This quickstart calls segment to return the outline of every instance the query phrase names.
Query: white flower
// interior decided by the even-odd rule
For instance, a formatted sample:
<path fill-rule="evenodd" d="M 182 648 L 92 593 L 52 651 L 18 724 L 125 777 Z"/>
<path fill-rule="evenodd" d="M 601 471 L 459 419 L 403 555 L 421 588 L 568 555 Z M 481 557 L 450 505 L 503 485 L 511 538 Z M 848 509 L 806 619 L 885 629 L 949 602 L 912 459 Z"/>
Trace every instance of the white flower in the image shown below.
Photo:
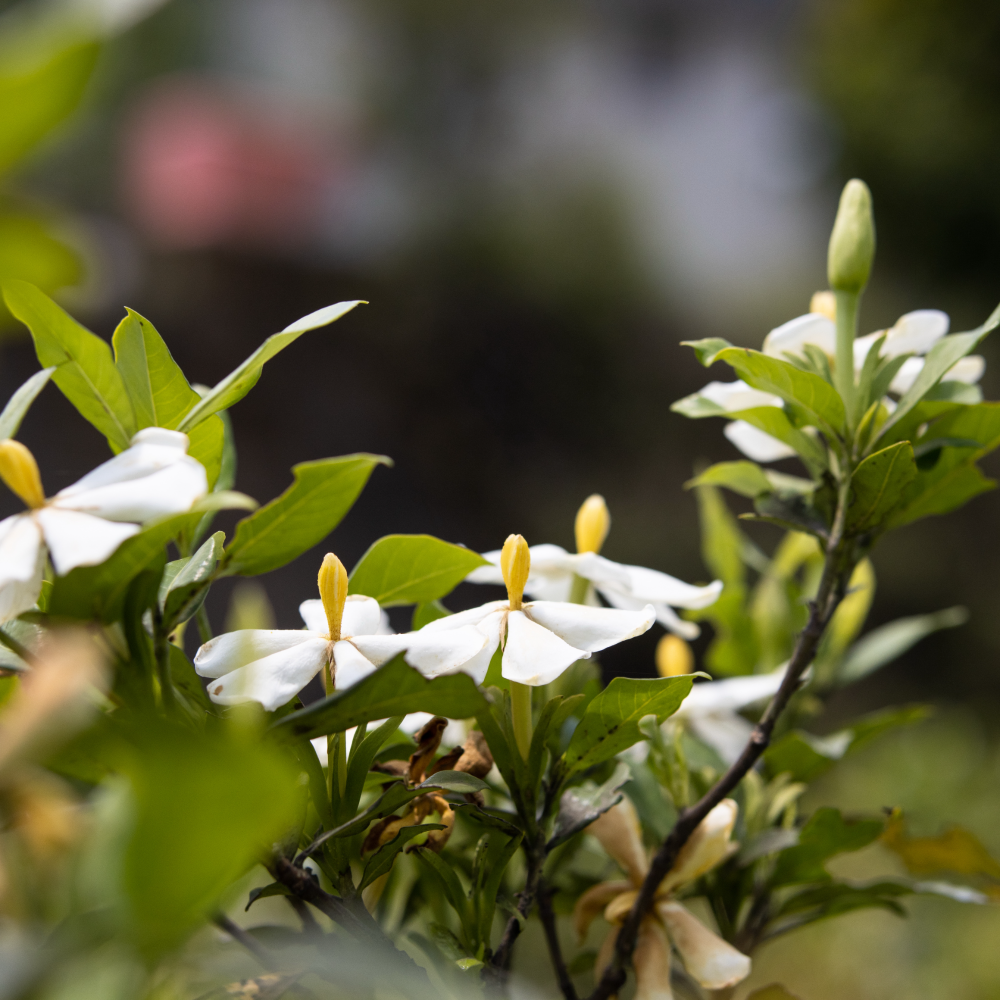
<path fill-rule="evenodd" d="M 671 631 L 688 638 L 696 638 L 700 627 L 678 617 L 673 608 L 702 609 L 714 603 L 723 589 L 722 581 L 716 581 L 706 586 L 693 586 L 665 573 L 641 567 L 619 564 L 592 552 L 570 553 L 558 545 L 542 544 L 530 547 L 530 574 L 524 588 L 525 594 L 541 600 L 536 603 L 565 602 L 570 597 L 575 575 L 592 583 L 597 591 L 613 608 L 638 612 L 651 605 L 657 621 Z M 494 584 L 504 583 L 500 567 L 500 550 L 482 553 L 492 565 L 477 568 L 467 578 L 468 582 Z"/>
<path fill-rule="evenodd" d="M 139 523 L 188 510 L 208 490 L 205 468 L 187 453 L 188 437 L 180 432 L 152 427 L 137 432 L 130 447 L 51 498 L 45 499 L 35 459 L 24 445 L 12 440 L 0 441 L 0 476 L 30 509 L 0 521 L 0 621 L 5 621 L 31 608 L 39 596 L 47 552 L 57 574 L 62 575 L 79 566 L 97 565 L 107 560 L 124 540 L 139 532 Z"/>
<path fill-rule="evenodd" d="M 472 624 L 488 638 L 485 647 L 465 669 L 481 681 L 498 646 L 503 648 L 502 677 L 531 687 L 551 683 L 576 660 L 589 658 L 590 654 L 648 631 L 656 617 L 655 608 L 648 602 L 638 610 L 605 609 L 555 600 L 521 602 L 533 565 L 533 556 L 522 536 L 510 535 L 500 555 L 500 579 L 508 588 L 508 600 L 496 601 L 431 622 L 420 633 L 440 633 Z M 639 604 L 634 599 L 626 598 L 627 603 Z"/>
<path fill-rule="evenodd" d="M 901 316 L 892 328 L 857 338 L 854 343 L 854 363 L 856 373 L 861 371 L 868 353 L 879 338 L 885 336 L 879 357 L 888 359 L 909 354 L 889 386 L 890 392 L 900 396 L 911 388 L 924 366 L 924 356 L 948 331 L 950 321 L 947 314 L 939 310 L 917 310 Z M 811 344 L 833 360 L 836 348 L 836 325 L 831 315 L 815 311 L 789 321 L 770 331 L 763 341 L 762 353 L 785 360 L 791 357 L 806 358 L 804 347 Z M 770 462 L 793 456 L 795 451 L 784 443 L 744 421 L 736 421 L 725 426 L 724 435 L 746 456 L 757 462 Z M 761 406 L 784 406 L 781 398 L 752 388 L 740 379 L 730 383 L 710 382 L 698 394 L 729 412 L 735 412 Z M 976 384 L 985 371 L 985 360 L 980 355 L 961 358 L 944 376 L 942 380 Z M 818 294 L 813 301 L 827 305 Z M 892 400 L 887 398 L 885 403 L 891 407 Z"/>
<path fill-rule="evenodd" d="M 255 700 L 270 712 L 291 700 L 320 672 L 329 667 L 328 690 L 349 688 L 396 655 L 405 651 L 407 662 L 429 678 L 461 669 L 483 649 L 485 637 L 471 626 L 441 635 L 414 632 L 398 635 L 381 632 L 382 617 L 378 602 L 369 597 L 347 594 L 347 574 L 337 557 L 328 553 L 318 574 L 321 599 L 304 600 L 298 609 L 307 627 L 303 630 L 242 630 L 213 637 L 198 650 L 194 662 L 198 675 L 218 679 L 207 688 L 212 701 L 226 706 Z"/>
<path fill-rule="evenodd" d="M 720 990 L 734 985 L 749 976 L 752 960 L 705 927 L 692 913 L 671 897 L 678 888 L 696 880 L 726 859 L 737 847 L 729 841 L 739 808 L 734 801 L 726 798 L 709 813 L 686 842 L 657 891 L 653 910 L 643 919 L 633 960 L 638 997 L 666 1000 L 673 996 L 670 990 L 671 943 L 678 952 L 689 975 L 704 989 Z M 595 916 L 602 911 L 612 927 L 599 952 L 595 966 L 595 977 L 599 979 L 611 960 L 620 925 L 631 910 L 649 868 L 638 819 L 630 801 L 626 798 L 587 827 L 626 874 L 628 879 L 603 882 L 592 887 L 579 898 L 574 909 L 574 924 L 581 941 Z"/>

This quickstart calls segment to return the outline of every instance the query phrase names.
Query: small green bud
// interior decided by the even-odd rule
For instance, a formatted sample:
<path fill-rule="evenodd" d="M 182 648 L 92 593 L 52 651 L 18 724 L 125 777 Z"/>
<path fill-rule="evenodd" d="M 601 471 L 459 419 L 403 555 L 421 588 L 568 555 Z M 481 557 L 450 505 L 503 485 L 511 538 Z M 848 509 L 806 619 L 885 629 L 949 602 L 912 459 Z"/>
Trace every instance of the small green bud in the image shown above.
<path fill-rule="evenodd" d="M 828 278 L 831 290 L 859 294 L 868 282 L 875 251 L 875 231 L 870 190 L 862 180 L 852 179 L 846 185 L 842 193 L 836 218 L 829 242 L 828 259 Z"/>

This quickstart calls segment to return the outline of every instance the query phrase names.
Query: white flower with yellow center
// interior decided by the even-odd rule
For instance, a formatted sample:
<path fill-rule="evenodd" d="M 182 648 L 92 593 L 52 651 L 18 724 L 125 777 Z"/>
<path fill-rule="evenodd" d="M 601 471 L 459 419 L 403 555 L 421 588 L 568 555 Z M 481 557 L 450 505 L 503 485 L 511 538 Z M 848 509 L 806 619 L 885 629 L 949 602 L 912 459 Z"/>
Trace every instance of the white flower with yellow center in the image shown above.
<path fill-rule="evenodd" d="M 0 478 L 30 509 L 0 521 L 0 621 L 6 621 L 31 608 L 39 597 L 46 557 L 50 556 L 56 573 L 61 576 L 78 567 L 100 564 L 110 557 L 122 542 L 139 531 L 141 522 L 189 510 L 207 491 L 206 469 L 187 453 L 188 439 L 184 433 L 151 426 L 136 433 L 130 447 L 51 498 L 46 500 L 35 458 L 22 443 L 9 439 L 0 442 Z"/>
<path fill-rule="evenodd" d="M 909 354 L 889 385 L 890 392 L 900 396 L 910 389 L 923 368 L 926 354 L 947 334 L 950 323 L 948 315 L 940 310 L 926 309 L 903 314 L 891 328 L 857 338 L 854 342 L 855 373 L 860 372 L 871 349 L 881 337 L 885 337 L 879 356 L 887 360 Z M 836 350 L 835 304 L 832 293 L 820 292 L 813 296 L 810 313 L 795 318 L 770 331 L 763 342 L 762 353 L 779 359 L 805 358 L 808 345 L 817 348 L 832 361 Z M 735 421 L 725 426 L 724 434 L 737 448 L 754 461 L 769 462 L 793 456 L 796 452 L 787 445 L 744 421 Z M 731 383 L 711 382 L 698 394 L 731 413 L 762 406 L 784 406 L 781 398 L 752 388 L 740 379 Z M 985 369 L 985 359 L 979 355 L 961 358 L 944 376 L 942 381 L 954 381 L 973 385 L 981 379 Z"/>
<path fill-rule="evenodd" d="M 689 975 L 704 989 L 719 990 L 732 986 L 749 976 L 752 960 L 709 930 L 672 895 L 680 888 L 700 878 L 727 858 L 738 847 L 730 841 L 738 810 L 736 802 L 728 798 L 714 808 L 692 834 L 658 888 L 652 912 L 643 919 L 633 957 L 638 1000 L 670 1000 L 671 945 L 678 952 Z M 600 948 L 594 971 L 598 980 L 611 961 L 620 927 L 633 906 L 649 868 L 648 854 L 643 847 L 639 822 L 631 802 L 626 798 L 587 827 L 626 874 L 628 879 L 603 882 L 592 887 L 579 898 L 574 909 L 574 925 L 582 941 L 595 917 L 602 911 L 612 928 Z"/>
<path fill-rule="evenodd" d="M 348 576 L 340 560 L 331 553 L 324 558 L 318 577 L 320 599 L 305 600 L 298 608 L 307 628 L 300 630 L 241 630 L 214 637 L 199 649 L 193 661 L 198 675 L 215 679 L 207 688 L 212 701 L 226 706 L 255 700 L 270 712 L 291 700 L 322 670 L 327 692 L 352 686 L 404 650 L 407 662 L 429 678 L 460 670 L 481 651 L 487 639 L 471 625 L 441 634 L 414 632 L 403 634 L 380 634 L 381 612 L 377 601 L 369 597 L 348 594 Z"/>
<path fill-rule="evenodd" d="M 678 617 L 673 608 L 702 609 L 714 603 L 723 589 L 722 581 L 716 581 L 706 586 L 691 585 L 665 573 L 643 567 L 616 563 L 598 554 L 610 527 L 610 518 L 603 498 L 595 493 L 582 505 L 576 519 L 577 553 L 570 553 L 558 545 L 542 544 L 529 547 L 530 573 L 524 587 L 525 594 L 542 602 L 563 602 L 571 600 L 577 579 L 591 585 L 613 608 L 638 612 L 652 605 L 658 622 L 669 630 L 687 638 L 697 638 L 699 627 Z M 466 578 L 469 583 L 501 584 L 504 580 L 501 568 L 501 550 L 482 553 L 491 565 L 477 568 Z"/>

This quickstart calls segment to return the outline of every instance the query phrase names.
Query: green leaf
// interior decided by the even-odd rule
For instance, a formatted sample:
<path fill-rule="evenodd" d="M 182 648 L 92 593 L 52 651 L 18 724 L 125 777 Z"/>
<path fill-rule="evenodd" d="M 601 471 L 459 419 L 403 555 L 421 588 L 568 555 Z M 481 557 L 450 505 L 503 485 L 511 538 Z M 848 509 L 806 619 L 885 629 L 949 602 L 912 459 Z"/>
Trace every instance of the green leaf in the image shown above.
<path fill-rule="evenodd" d="M 503 876 L 507 866 L 517 850 L 522 840 L 522 834 L 515 830 L 510 836 L 492 829 L 486 836 L 483 850 L 478 850 L 473 875 L 473 901 L 478 912 L 477 927 L 478 943 L 489 947 L 492 927 Z"/>
<path fill-rule="evenodd" d="M 177 429 L 188 432 L 216 412 L 227 409 L 244 397 L 257 382 L 266 363 L 306 332 L 332 323 L 363 302 L 359 300 L 339 303 L 326 307 L 298 320 L 279 333 L 272 335 L 248 358 L 200 399 L 179 424 Z"/>
<path fill-rule="evenodd" d="M 307 855 L 314 853 L 322 844 L 331 839 L 340 839 L 357 835 L 366 829 L 372 821 L 391 815 L 414 798 L 427 794 L 427 788 L 408 788 L 402 780 L 392 781 L 386 790 L 369 806 L 361 813 L 344 823 L 323 832 L 301 853 Z"/>
<path fill-rule="evenodd" d="M 207 696 L 201 679 L 197 674 L 192 663 L 182 649 L 169 643 L 168 653 L 171 680 L 176 691 L 180 693 L 191 708 L 193 717 L 201 718 L 206 714 L 218 714 L 219 710 Z"/>
<path fill-rule="evenodd" d="M 974 331 L 947 336 L 938 341 L 926 355 L 922 369 L 911 387 L 900 399 L 895 410 L 880 430 L 882 434 L 901 421 L 928 393 L 959 360 L 972 352 L 985 337 L 1000 324 L 1000 304 L 985 322 Z"/>
<path fill-rule="evenodd" d="M 212 911 L 229 885 L 251 868 L 294 819 L 298 796 L 295 769 L 271 746 L 228 731 L 199 732 L 167 726 L 149 718 L 133 733 L 134 749 L 121 767 L 131 783 L 135 817 L 123 858 L 122 882 L 132 910 L 129 930 L 142 952 L 153 958 L 178 945 Z"/>
<path fill-rule="evenodd" d="M 404 715 L 397 715 L 389 719 L 371 733 L 365 735 L 363 739 L 358 739 L 357 734 L 351 748 L 345 792 L 343 799 L 345 809 L 352 813 L 357 809 L 363 792 L 366 777 L 376 756 L 384 744 L 397 730 L 403 719 Z"/>
<path fill-rule="evenodd" d="M 860 749 L 884 733 L 896 728 L 921 722 L 929 716 L 930 709 L 920 705 L 880 711 L 864 717 L 845 729 L 823 737 L 800 730 L 791 731 L 769 747 L 764 756 L 771 774 L 789 773 L 796 782 L 811 782 L 827 771 L 838 761 Z"/>
<path fill-rule="evenodd" d="M 619 761 L 610 777 L 600 785 L 590 781 L 569 789 L 562 794 L 551 838 L 546 846 L 546 850 L 551 850 L 588 826 L 603 814 L 620 802 L 624 796 L 621 789 L 631 778 L 630 769 L 624 761 Z"/>
<path fill-rule="evenodd" d="M 921 876 L 946 872 L 968 876 L 985 875 L 995 880 L 1000 878 L 1000 864 L 972 832 L 960 826 L 952 826 L 937 836 L 913 837 L 907 834 L 905 820 L 899 809 L 893 811 L 882 837 L 883 844 L 897 854 L 910 872 Z"/>
<path fill-rule="evenodd" d="M 470 903 L 462 887 L 454 868 L 437 854 L 430 850 L 425 849 L 415 851 L 414 855 L 427 867 L 434 873 L 444 890 L 445 897 L 458 915 L 463 928 L 471 927 Z"/>
<path fill-rule="evenodd" d="M 149 525 L 130 538 L 126 539 L 109 559 L 99 566 L 78 568 L 54 580 L 48 611 L 52 616 L 84 619 L 95 619 L 108 623 L 119 617 L 126 590 L 134 577 L 164 553 L 167 543 L 178 534 L 194 515 L 187 513 L 172 516 Z"/>
<path fill-rule="evenodd" d="M 358 454 L 303 463 L 293 467 L 294 483 L 279 497 L 238 523 L 234 537 L 224 556 L 224 574 L 257 575 L 283 566 L 325 538 L 340 522 L 360 493 L 377 464 L 391 465 L 391 461 L 383 456 Z"/>
<path fill-rule="evenodd" d="M 439 788 L 456 793 L 467 794 L 482 790 L 488 787 L 486 782 L 468 773 L 451 770 L 442 770 L 435 773 L 423 781 L 418 787 L 427 788 Z"/>
<path fill-rule="evenodd" d="M 365 866 L 361 881 L 358 887 L 358 891 L 362 891 L 374 881 L 391 870 L 396 856 L 402 851 L 409 841 L 418 836 L 446 828 L 441 824 L 430 823 L 414 825 L 401 828 L 396 836 L 390 841 L 384 844 L 370 857 Z"/>
<path fill-rule="evenodd" d="M 855 886 L 843 883 L 834 883 L 805 890 L 789 897 L 778 910 L 778 916 L 806 914 L 806 920 L 796 920 L 792 926 L 796 928 L 809 923 L 865 908 L 882 908 L 903 917 L 907 913 L 898 901 L 899 897 L 912 894 L 914 890 L 909 886 L 896 882 L 882 882 L 865 886 Z"/>
<path fill-rule="evenodd" d="M 126 449 L 137 428 L 130 401 L 120 374 L 113 361 L 109 345 L 79 324 L 46 295 L 27 282 L 11 279 L 4 283 L 4 297 L 11 312 L 28 327 L 33 337 L 39 362 L 45 367 L 57 366 L 52 379 L 79 412 L 104 435 L 115 452 Z"/>
<path fill-rule="evenodd" d="M 754 504 L 756 513 L 739 515 L 741 520 L 762 521 L 775 524 L 788 530 L 806 533 L 825 540 L 828 535 L 829 528 L 821 513 L 801 495 L 794 495 L 783 497 L 773 494 L 765 494 L 756 498 Z"/>
<path fill-rule="evenodd" d="M 213 574 L 223 550 L 225 535 L 220 530 L 210 537 L 188 560 L 184 561 L 167 585 L 161 589 L 160 606 L 166 622 L 170 623 L 171 628 L 193 616 L 204 601 Z"/>
<path fill-rule="evenodd" d="M 23 419 L 35 399 L 55 372 L 57 368 L 51 367 L 42 370 L 33 375 L 13 394 L 0 415 L 0 441 L 15 437 Z"/>
<path fill-rule="evenodd" d="M 682 341 L 681 346 L 691 347 L 695 352 L 700 363 L 707 368 L 712 365 L 717 358 L 720 352 L 733 346 L 728 341 L 722 338 L 707 338 L 696 341 Z"/>
<path fill-rule="evenodd" d="M 563 768 L 567 775 L 590 767 L 609 759 L 644 738 L 638 727 L 639 720 L 648 715 L 655 715 L 658 725 L 674 713 L 691 690 L 694 675 L 653 679 L 614 678 L 607 687 L 589 703 L 563 757 Z"/>
<path fill-rule="evenodd" d="M 265 886 L 251 889 L 248 895 L 248 902 L 243 912 L 249 911 L 253 903 L 259 899 L 277 896 L 291 896 L 291 891 L 282 883 L 276 881 Z"/>
<path fill-rule="evenodd" d="M 349 592 L 374 597 L 382 607 L 431 602 L 444 597 L 474 569 L 489 564 L 480 555 L 462 546 L 448 543 L 429 535 L 389 535 L 378 540 L 368 549 L 351 573 Z"/>
<path fill-rule="evenodd" d="M 0 172 L 6 172 L 21 159 L 78 106 L 97 61 L 100 45 L 92 41 L 74 41 L 57 49 L 38 50 L 11 22 L 5 24 L 6 42 L 0 72 Z"/>
<path fill-rule="evenodd" d="M 278 734 L 311 739 L 346 730 L 361 723 L 419 711 L 459 719 L 477 715 L 487 704 L 471 677 L 462 673 L 446 675 L 429 680 L 407 664 L 402 653 L 345 691 L 336 691 L 327 697 L 281 719 L 270 727 Z"/>
<path fill-rule="evenodd" d="M 963 607 L 955 607 L 930 614 L 901 618 L 875 629 L 860 639 L 848 652 L 837 674 L 837 683 L 842 685 L 855 682 L 896 659 L 925 637 L 941 629 L 957 627 L 968 621 L 968 612 Z"/>
<path fill-rule="evenodd" d="M 741 460 L 737 461 L 717 463 L 711 466 L 698 476 L 684 484 L 685 489 L 706 485 L 722 486 L 746 497 L 753 498 L 770 492 L 793 495 L 804 495 L 812 492 L 816 486 L 812 481 L 789 475 L 763 469 L 754 462 Z"/>
<path fill-rule="evenodd" d="M 755 388 L 774 394 L 802 409 L 812 424 L 839 433 L 843 432 L 845 417 L 843 401 L 832 386 L 818 375 L 803 371 L 789 363 L 749 349 L 728 348 L 719 352 L 717 359 L 727 362 L 744 381 Z"/>
<path fill-rule="evenodd" d="M 771 883 L 774 887 L 811 882 L 828 882 L 831 878 L 824 866 L 825 862 L 837 854 L 858 851 L 878 838 L 884 828 L 882 820 L 845 820 L 838 809 L 824 807 L 817 810 L 801 829 L 798 844 L 779 853 Z"/>
<path fill-rule="evenodd" d="M 903 441 L 890 446 L 871 455 L 859 464 L 852 477 L 851 484 L 852 497 L 847 516 L 846 529 L 848 533 L 855 534 L 877 529 L 900 502 L 905 489 L 917 474 L 911 443 Z"/>

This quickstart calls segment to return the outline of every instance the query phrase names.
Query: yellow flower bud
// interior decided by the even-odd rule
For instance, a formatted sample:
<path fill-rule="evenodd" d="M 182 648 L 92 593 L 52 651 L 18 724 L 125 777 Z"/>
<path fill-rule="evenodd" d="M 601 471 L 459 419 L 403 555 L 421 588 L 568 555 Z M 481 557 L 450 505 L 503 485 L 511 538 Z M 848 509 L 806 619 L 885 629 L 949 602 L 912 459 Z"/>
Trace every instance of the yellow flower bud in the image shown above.
<path fill-rule="evenodd" d="M 335 642 L 340 640 L 343 614 L 348 592 L 348 576 L 342 562 L 331 552 L 324 557 L 318 576 L 318 586 L 329 629 L 329 639 Z"/>
<path fill-rule="evenodd" d="M 830 287 L 835 291 L 859 294 L 868 282 L 875 251 L 875 231 L 870 190 L 862 180 L 851 179 L 842 192 L 837 215 L 830 239 L 828 253 L 828 276 Z"/>
<path fill-rule="evenodd" d="M 37 463 L 28 448 L 16 440 L 8 439 L 0 441 L 0 476 L 8 487 L 30 508 L 39 508 L 44 505 L 45 499 Z"/>
<path fill-rule="evenodd" d="M 578 511 L 575 521 L 575 533 L 577 552 L 582 553 L 590 552 L 599 553 L 610 529 L 610 516 L 604 498 L 598 494 L 594 494 L 587 498 Z"/>
<path fill-rule="evenodd" d="M 810 312 L 820 314 L 826 317 L 832 321 L 836 321 L 836 298 L 833 292 L 826 290 L 824 291 L 818 291 L 812 296 L 810 304 Z"/>
<path fill-rule="evenodd" d="M 510 610 L 520 610 L 522 602 L 523 593 L 530 571 L 530 554 L 528 544 L 522 535 L 510 534 L 506 540 L 501 552 L 501 569 L 504 581 L 507 588 Z"/>
<path fill-rule="evenodd" d="M 657 670 L 661 677 L 677 676 L 693 672 L 694 660 L 692 650 L 685 640 L 668 632 L 660 640 L 657 646 L 655 657 Z"/>

